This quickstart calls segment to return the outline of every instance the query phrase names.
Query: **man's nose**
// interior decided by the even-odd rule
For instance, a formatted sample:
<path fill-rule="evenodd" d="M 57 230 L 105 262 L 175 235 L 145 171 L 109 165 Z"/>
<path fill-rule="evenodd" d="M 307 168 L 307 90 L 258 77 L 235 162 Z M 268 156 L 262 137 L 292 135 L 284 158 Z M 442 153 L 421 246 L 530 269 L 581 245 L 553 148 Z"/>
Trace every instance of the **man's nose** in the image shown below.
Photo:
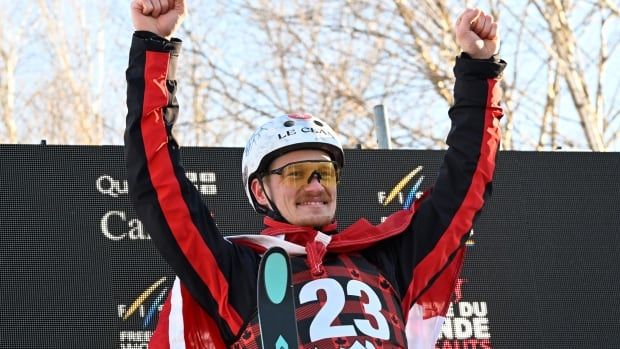
<path fill-rule="evenodd" d="M 308 178 L 308 184 L 304 186 L 305 190 L 310 190 L 308 191 L 315 190 L 323 190 L 323 186 L 320 182 L 320 174 L 316 172 L 313 172 Z"/>
<path fill-rule="evenodd" d="M 316 178 L 316 179 L 319 183 L 321 180 L 321 176 L 319 172 L 317 171 L 313 171 L 309 176 L 307 180 L 308 185 L 309 184 Z"/>

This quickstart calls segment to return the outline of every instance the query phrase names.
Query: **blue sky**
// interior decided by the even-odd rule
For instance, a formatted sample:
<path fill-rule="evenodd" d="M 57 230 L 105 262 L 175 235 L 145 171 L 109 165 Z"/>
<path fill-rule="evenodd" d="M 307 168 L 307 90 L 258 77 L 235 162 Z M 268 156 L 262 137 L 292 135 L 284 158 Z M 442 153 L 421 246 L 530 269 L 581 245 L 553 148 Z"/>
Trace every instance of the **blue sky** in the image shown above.
<path fill-rule="evenodd" d="M 59 9 L 58 15 L 70 43 L 79 44 L 84 35 L 98 36 L 97 44 L 105 49 L 105 60 L 95 65 L 94 90 L 103 94 L 106 122 L 109 127 L 104 133 L 103 144 L 121 144 L 125 109 L 124 104 L 124 71 L 127 60 L 127 53 L 133 28 L 130 21 L 128 0 L 111 0 L 104 3 L 95 3 L 77 0 L 73 4 L 90 4 L 77 10 L 84 11 L 89 22 L 88 32 L 84 32 L 83 27 L 77 25 L 74 14 L 76 9 L 69 6 Z M 190 29 L 208 23 L 219 36 L 213 38 L 220 51 L 211 53 L 227 61 L 230 66 L 237 66 L 243 69 L 243 58 L 251 53 L 246 49 L 255 45 L 247 34 L 247 29 L 251 27 L 229 12 L 210 1 L 190 1 L 190 6 L 200 8 L 199 13 L 191 13 L 185 25 Z M 49 58 L 41 50 L 46 50 L 40 23 L 34 16 L 27 17 L 23 10 L 37 3 L 34 1 L 18 3 L 1 0 L 8 13 L 21 12 L 24 16 L 11 16 L 3 19 L 4 32 L 9 34 L 25 22 L 31 27 L 27 28 L 37 33 L 23 48 L 17 74 L 19 93 L 26 95 L 49 79 Z M 536 57 L 548 42 L 541 42 L 524 40 L 519 44 L 531 46 L 531 50 L 523 51 L 516 62 L 514 55 L 516 48 L 516 32 L 520 27 L 507 22 L 511 15 L 506 12 L 501 23 L 503 32 L 502 55 L 509 63 L 504 77 L 519 85 L 528 86 L 529 92 L 536 91 L 533 95 L 544 96 L 547 78 Z M 532 106 L 521 105 L 515 126 L 515 136 L 520 140 L 517 149 L 530 150 L 538 132 L 532 125 L 540 113 L 540 107 L 536 107 L 536 101 L 532 101 Z M 610 57 L 605 83 L 616 87 L 606 89 L 607 108 L 614 106 L 618 110 L 620 103 L 619 81 L 620 55 L 617 48 Z M 564 88 L 561 96 L 560 111 L 562 132 L 574 134 L 577 141 L 583 137 L 568 91 Z M 586 26 L 584 36 L 594 40 L 582 40 L 580 49 L 587 53 L 595 54 L 598 48 L 596 43 L 600 25 L 595 20 Z M 27 143 L 36 143 L 47 136 L 35 132 L 21 137 Z M 608 31 L 609 38 L 620 37 L 619 22 L 617 18 Z M 243 146 L 243 140 L 238 137 L 226 140 L 221 146 Z M 425 111 L 434 110 L 445 113 L 445 104 L 438 100 L 435 106 L 426 106 Z M 593 62 L 586 58 L 582 63 L 595 80 Z M 571 21 L 582 21 L 587 13 L 578 10 Z M 181 122 L 187 116 L 183 106 L 190 102 L 180 95 L 182 105 Z M 514 3 L 514 12 L 522 11 L 522 2 L 513 0 L 506 3 Z M 537 13 L 530 8 L 531 23 L 536 23 Z M 440 124 L 438 133 L 447 132 L 448 124 Z M 527 29 L 537 32 L 543 31 L 531 24 Z M 576 1 L 577 6 L 587 7 L 585 1 Z M 584 143 L 575 145 L 573 149 L 583 149 Z M 620 141 L 611 150 L 620 151 Z M 619 129 L 620 120 L 615 120 L 615 129 Z M 192 46 L 186 37 L 186 47 Z M 214 15 L 220 20 L 214 24 Z M 25 118 L 42 117 L 30 115 Z M 596 86 L 592 84 L 591 93 Z"/>

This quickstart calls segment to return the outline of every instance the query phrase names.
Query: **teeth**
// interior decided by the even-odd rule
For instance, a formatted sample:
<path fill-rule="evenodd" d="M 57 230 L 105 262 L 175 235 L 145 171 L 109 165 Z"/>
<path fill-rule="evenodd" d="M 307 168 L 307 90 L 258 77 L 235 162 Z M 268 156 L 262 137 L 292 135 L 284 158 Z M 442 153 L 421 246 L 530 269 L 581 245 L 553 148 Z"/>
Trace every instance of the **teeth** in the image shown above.
<path fill-rule="evenodd" d="M 304 202 L 297 204 L 300 205 L 324 205 L 325 203 L 326 202 L 312 201 L 310 202 Z"/>

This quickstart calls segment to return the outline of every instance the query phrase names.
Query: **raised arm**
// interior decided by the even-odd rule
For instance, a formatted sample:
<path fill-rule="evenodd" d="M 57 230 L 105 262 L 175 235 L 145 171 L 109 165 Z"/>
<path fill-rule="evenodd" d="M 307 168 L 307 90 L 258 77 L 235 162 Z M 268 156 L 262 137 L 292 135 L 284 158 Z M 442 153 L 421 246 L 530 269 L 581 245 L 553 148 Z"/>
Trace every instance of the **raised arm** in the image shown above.
<path fill-rule="evenodd" d="M 186 176 L 180 160 L 179 148 L 171 133 L 178 111 L 178 104 L 175 96 L 177 85 L 175 69 L 181 46 L 180 40 L 169 39 L 184 17 L 184 1 L 138 0 L 132 3 L 132 16 L 136 31 L 133 36 L 127 72 L 127 103 L 128 111 L 125 135 L 125 150 L 130 196 L 139 216 L 161 254 L 196 300 L 215 322 L 225 340 L 232 341 L 250 312 L 255 308 L 255 298 L 246 296 L 254 292 L 258 261 L 258 256 L 249 249 L 233 245 L 223 239 L 199 193 Z"/>
<path fill-rule="evenodd" d="M 500 75 L 505 65 L 497 56 L 499 48 L 499 37 L 497 33 L 497 26 L 492 17 L 477 9 L 468 9 L 458 18 L 456 26 L 456 36 L 463 53 L 457 59 L 454 69 L 455 78 L 454 95 L 454 105 L 450 108 L 449 113 L 452 125 L 446 141 L 449 147 L 447 151 L 430 198 L 442 225 L 449 226 L 459 223 L 459 234 L 466 234 L 471 227 L 474 217 L 483 206 L 485 198 L 490 192 L 490 184 L 493 175 L 500 138 L 499 119 L 504 115 L 499 105 L 501 91 L 498 84 Z"/>
<path fill-rule="evenodd" d="M 457 59 L 454 69 L 456 80 L 454 91 L 454 105 L 448 110 L 452 124 L 447 140 L 448 148 L 438 174 L 437 180 L 430 194 L 416 205 L 416 211 L 410 227 L 401 237 L 393 242 L 399 272 L 395 277 L 403 295 L 403 309 L 409 309 L 416 304 L 421 305 L 418 309 L 425 318 L 445 314 L 454 283 L 461 267 L 465 243 L 474 221 L 490 193 L 500 137 L 499 120 L 503 114 L 499 104 L 500 91 L 498 85 L 498 80 L 505 65 L 496 55 L 499 48 L 499 37 L 497 33 L 497 25 L 491 17 L 479 10 L 467 9 L 459 18 L 456 25 L 457 40 L 463 52 Z"/>

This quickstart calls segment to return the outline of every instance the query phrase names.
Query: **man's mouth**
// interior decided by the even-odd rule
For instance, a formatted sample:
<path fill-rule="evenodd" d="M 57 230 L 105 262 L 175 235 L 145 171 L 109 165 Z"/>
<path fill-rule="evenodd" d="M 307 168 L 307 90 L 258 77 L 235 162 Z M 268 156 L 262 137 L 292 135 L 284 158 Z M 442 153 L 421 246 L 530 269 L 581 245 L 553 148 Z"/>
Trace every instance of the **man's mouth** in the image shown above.
<path fill-rule="evenodd" d="M 296 204 L 299 206 L 320 206 L 325 205 L 328 203 L 324 201 L 303 201 L 305 202 L 300 202 Z"/>

